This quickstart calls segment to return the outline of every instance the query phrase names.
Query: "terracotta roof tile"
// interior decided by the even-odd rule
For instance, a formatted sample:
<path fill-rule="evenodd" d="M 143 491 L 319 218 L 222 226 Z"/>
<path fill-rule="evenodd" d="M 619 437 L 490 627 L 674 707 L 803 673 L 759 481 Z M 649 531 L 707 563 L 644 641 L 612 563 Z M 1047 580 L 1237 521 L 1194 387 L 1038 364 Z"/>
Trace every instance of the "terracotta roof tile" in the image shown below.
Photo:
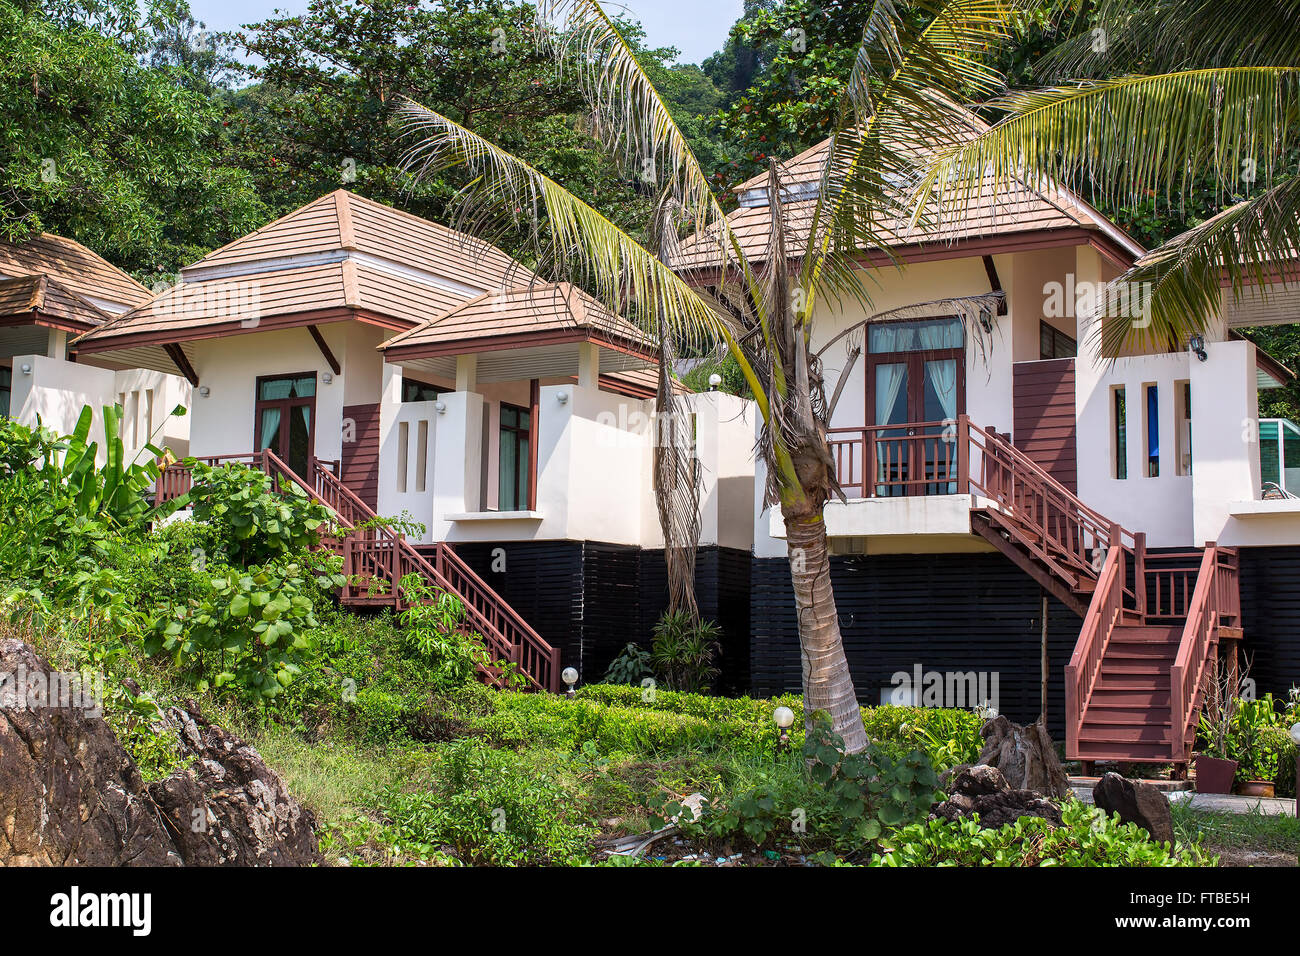
<path fill-rule="evenodd" d="M 0 278 L 45 274 L 57 280 L 65 289 L 82 297 L 132 308 L 147 300 L 151 293 L 146 287 L 132 279 L 129 275 L 81 244 L 66 238 L 47 233 L 19 244 L 0 241 Z"/>
<path fill-rule="evenodd" d="M 0 317 L 19 316 L 37 312 L 49 319 L 66 321 L 74 327 L 91 328 L 109 320 L 112 316 L 63 287 L 59 282 L 43 274 L 0 280 Z"/>

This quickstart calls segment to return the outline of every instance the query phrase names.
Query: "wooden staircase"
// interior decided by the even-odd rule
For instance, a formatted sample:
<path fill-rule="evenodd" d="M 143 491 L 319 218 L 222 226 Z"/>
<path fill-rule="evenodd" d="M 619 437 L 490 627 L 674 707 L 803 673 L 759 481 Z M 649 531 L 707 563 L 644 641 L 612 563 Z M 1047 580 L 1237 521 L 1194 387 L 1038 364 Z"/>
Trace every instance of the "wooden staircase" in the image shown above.
<path fill-rule="evenodd" d="M 340 481 L 338 463 L 310 458 L 307 476 L 299 476 L 270 450 L 251 454 L 220 456 L 198 459 L 210 465 L 242 463 L 262 470 L 271 477 L 277 490 L 286 482 L 294 483 L 337 516 L 335 532 L 322 537 L 322 545 L 343 557 L 346 582 L 340 594 L 341 604 L 352 607 L 387 607 L 399 611 L 411 605 L 400 583 L 408 574 L 418 575 L 427 587 L 457 596 L 466 610 L 465 630 L 481 636 L 492 663 L 480 666 L 481 678 L 495 686 L 505 686 L 508 676 L 496 662 L 508 663 L 529 690 L 558 692 L 560 685 L 559 650 L 548 644 L 458 556 L 451 546 L 442 541 L 420 553 L 404 536 L 380 521 L 376 513 Z M 181 462 L 164 468 L 154 493 L 157 504 L 179 497 L 191 487 L 191 469 Z"/>
<path fill-rule="evenodd" d="M 1182 772 L 1190 758 L 1204 691 L 1217 666 L 1219 641 L 1222 636 L 1241 637 L 1238 561 L 1236 551 L 1210 543 L 1202 550 L 1172 554 L 1148 554 L 1144 534 L 1132 533 L 1093 510 L 1010 443 L 1009 437 L 962 420 L 959 424 L 960 461 L 966 472 L 961 484 L 980 499 L 972 509 L 971 528 L 1084 619 L 1080 635 L 1066 672 L 1066 756 L 1089 765 L 1096 760 L 1171 763 Z"/>

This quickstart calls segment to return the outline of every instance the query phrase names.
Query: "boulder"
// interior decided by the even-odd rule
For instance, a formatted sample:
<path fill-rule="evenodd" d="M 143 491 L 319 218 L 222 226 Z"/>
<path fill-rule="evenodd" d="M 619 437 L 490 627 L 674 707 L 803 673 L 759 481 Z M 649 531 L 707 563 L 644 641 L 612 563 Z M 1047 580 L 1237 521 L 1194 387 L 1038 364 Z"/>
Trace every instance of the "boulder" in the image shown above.
<path fill-rule="evenodd" d="M 1138 781 L 1129 780 L 1114 772 L 1105 773 L 1093 789 L 1094 804 L 1109 814 L 1118 814 L 1122 822 L 1136 824 L 1146 830 L 1156 843 L 1166 843 L 1172 847 L 1175 841 L 1171 809 L 1167 797 L 1154 786 Z"/>
<path fill-rule="evenodd" d="M 109 866 L 173 866 L 183 862 L 166 834 L 159 812 L 148 797 L 138 770 L 105 721 L 88 707 L 72 706 L 70 701 L 32 695 L 32 689 L 48 684 L 52 671 L 27 644 L 12 638 L 0 640 L 0 787 L 0 865 L 64 865 L 82 863 Z"/>
<path fill-rule="evenodd" d="M 31 695 L 30 687 L 51 686 L 53 670 L 22 641 L 4 638 L 0 643 L 0 865 L 176 866 L 186 864 L 294 865 L 319 861 L 312 815 L 297 804 L 251 746 L 204 720 L 196 711 L 170 710 L 167 721 L 180 735 L 180 751 L 193 765 L 146 787 L 135 764 L 92 703 Z M 20 701 L 16 688 L 28 687 Z"/>
<path fill-rule="evenodd" d="M 184 862 L 191 865 L 290 866 L 320 862 L 313 815 L 291 796 L 280 779 L 265 763 L 252 746 L 205 719 L 192 701 L 185 708 L 169 708 L 166 719 L 179 735 L 180 753 L 190 768 L 149 787 L 149 792 L 168 823 Z"/>
<path fill-rule="evenodd" d="M 1051 797 L 1065 797 L 1069 792 L 1069 783 L 1045 726 L 1039 722 L 1025 726 L 1017 725 L 1000 715 L 985 723 L 980 731 L 985 743 L 977 763 L 995 767 L 1001 771 L 1011 789 L 1029 790 Z"/>

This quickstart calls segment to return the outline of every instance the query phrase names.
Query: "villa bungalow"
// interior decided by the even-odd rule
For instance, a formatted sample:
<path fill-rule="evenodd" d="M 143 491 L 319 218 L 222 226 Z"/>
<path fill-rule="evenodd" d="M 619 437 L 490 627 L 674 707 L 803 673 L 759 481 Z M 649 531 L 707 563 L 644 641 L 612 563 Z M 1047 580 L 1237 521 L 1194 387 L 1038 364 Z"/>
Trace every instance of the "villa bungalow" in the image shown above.
<path fill-rule="evenodd" d="M 849 662 L 863 700 L 923 702 L 916 674 L 939 675 L 948 705 L 978 705 L 975 688 L 997 687 L 997 705 L 1013 719 L 1032 720 L 1040 711 L 1040 682 L 1048 683 L 1046 717 L 1072 758 L 1186 763 L 1199 709 L 1203 676 L 1225 648 L 1242 648 L 1258 690 L 1285 694 L 1300 678 L 1300 482 L 1300 434 L 1292 423 L 1259 420 L 1258 391 L 1285 384 L 1292 374 L 1232 330 L 1238 327 L 1300 320 L 1296 289 L 1233 306 L 1229 293 L 1204 338 L 1108 360 L 1099 354 L 1098 323 L 1141 314 L 1143 289 L 1124 299 L 1102 291 L 1145 250 L 1069 189 L 1039 190 L 1023 186 L 985 197 L 959 217 L 938 217 L 924 230 L 895 222 L 891 252 L 906 264 L 898 269 L 880 249 L 862 249 L 858 260 L 874 319 L 857 302 L 821 302 L 814 316 L 812 348 L 822 359 L 829 392 L 844 387 L 831 418 L 830 443 L 846 500 L 827 506 L 836 598 Z M 801 668 L 781 515 L 755 506 L 751 599 L 751 686 L 757 694 L 798 688 Z M 780 198 L 798 239 L 818 194 L 826 141 L 787 163 Z M 728 219 L 751 258 L 764 258 L 771 221 L 766 175 L 737 186 L 739 206 Z M 1001 291 L 1001 307 L 970 327 L 938 307 L 882 320 L 878 315 L 918 303 Z M 716 282 L 715 241 L 707 235 L 684 242 L 677 266 L 699 286 Z"/>

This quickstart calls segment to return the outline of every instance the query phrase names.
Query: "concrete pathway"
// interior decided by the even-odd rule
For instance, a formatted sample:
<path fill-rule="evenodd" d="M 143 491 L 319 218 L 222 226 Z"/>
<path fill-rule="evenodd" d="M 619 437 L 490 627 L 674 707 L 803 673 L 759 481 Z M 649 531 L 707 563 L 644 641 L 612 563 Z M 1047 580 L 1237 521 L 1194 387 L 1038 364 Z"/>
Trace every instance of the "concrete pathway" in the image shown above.
<path fill-rule="evenodd" d="M 1267 815 L 1295 815 L 1297 802 L 1291 798 L 1264 798 L 1233 795 L 1203 794 L 1185 790 L 1178 790 L 1165 793 L 1171 802 L 1184 803 L 1197 810 L 1246 814 L 1257 810 Z M 1093 803 L 1092 787 L 1087 785 L 1071 785 L 1077 799 L 1087 803 Z"/>

